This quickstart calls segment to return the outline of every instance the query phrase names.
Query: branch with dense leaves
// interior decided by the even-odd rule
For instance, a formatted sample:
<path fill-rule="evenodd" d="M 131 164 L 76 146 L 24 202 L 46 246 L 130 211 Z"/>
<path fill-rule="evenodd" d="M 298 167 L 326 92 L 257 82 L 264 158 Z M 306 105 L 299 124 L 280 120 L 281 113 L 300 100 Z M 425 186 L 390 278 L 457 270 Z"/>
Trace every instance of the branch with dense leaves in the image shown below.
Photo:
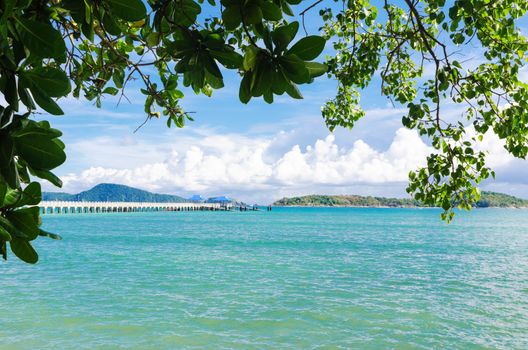
<path fill-rule="evenodd" d="M 189 0 L 149 0 L 146 4 L 140 0 L 90 0 L 26 1 L 0 0 L 0 89 L 7 103 L 0 110 L 0 253 L 6 259 L 8 243 L 15 255 L 29 263 L 37 262 L 37 254 L 30 243 L 39 235 L 58 237 L 40 230 L 40 185 L 33 178 L 45 179 L 60 187 L 63 183 L 51 172 L 66 159 L 60 131 L 52 128 L 48 123 L 31 121 L 31 116 L 38 108 L 52 115 L 63 114 L 59 98 L 71 95 L 93 101 L 98 108 L 105 95 L 125 97 L 131 81 L 138 81 L 145 97 L 144 108 L 146 119 L 166 117 L 167 125 L 181 127 L 192 117 L 179 104 L 184 95 L 181 86 L 211 96 L 213 90 L 225 87 L 221 67 L 235 71 L 241 76 L 240 99 L 245 104 L 253 97 L 262 97 L 271 104 L 274 96 L 286 93 L 295 98 L 302 98 L 297 84 L 307 84 L 328 71 L 324 64 L 313 62 L 324 49 L 325 40 L 316 34 L 296 40 L 300 22 L 285 20 L 294 15 L 291 5 L 298 5 L 302 0 L 223 0 L 218 4 L 212 0 L 206 4 Z M 221 9 L 221 17 L 210 16 L 199 23 L 198 16 L 205 10 L 213 14 L 215 7 Z"/>
<path fill-rule="evenodd" d="M 339 84 L 337 97 L 327 102 L 323 108 L 323 116 L 330 130 L 338 126 L 351 128 L 365 114 L 361 107 L 359 90 L 365 88 L 379 71 L 383 94 L 393 101 L 408 108 L 408 114 L 402 118 L 403 125 L 417 131 L 430 140 L 436 152 L 428 156 L 426 166 L 410 173 L 408 191 L 419 201 L 444 208 L 443 218 L 449 221 L 454 216 L 453 207 L 468 209 L 479 199 L 478 183 L 495 173 L 485 165 L 486 154 L 478 150 L 478 144 L 488 132 L 493 132 L 505 141 L 506 149 L 516 157 L 525 158 L 528 151 L 528 105 L 525 101 L 528 96 L 528 85 L 519 79 L 519 71 L 526 67 L 528 42 L 516 26 L 518 21 L 528 10 L 528 2 L 516 0 L 491 2 L 482 0 L 459 0 L 449 5 L 444 1 L 429 0 L 417 1 L 406 0 L 402 3 L 385 1 L 383 17 L 367 0 L 348 1 L 346 8 L 334 15 L 333 9 L 322 10 L 325 38 L 334 41 L 335 55 L 328 59 L 329 75 L 337 78 Z M 477 65 L 453 59 L 456 54 L 460 56 L 459 47 L 471 43 L 480 50 L 486 61 Z M 443 104 L 453 103 L 466 107 L 459 117 L 443 118 Z M 425 76 L 424 62 L 433 64 L 433 79 Z M 468 128 L 474 129 L 474 133 L 468 134 Z"/>

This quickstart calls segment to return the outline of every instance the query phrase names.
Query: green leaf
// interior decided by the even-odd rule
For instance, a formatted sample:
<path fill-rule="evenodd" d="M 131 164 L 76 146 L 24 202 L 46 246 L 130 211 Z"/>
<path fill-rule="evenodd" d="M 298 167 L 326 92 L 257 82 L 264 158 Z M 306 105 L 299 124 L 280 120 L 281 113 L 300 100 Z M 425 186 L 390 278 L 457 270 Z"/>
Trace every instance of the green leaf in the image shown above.
<path fill-rule="evenodd" d="M 40 183 L 36 182 L 31 182 L 23 191 L 21 200 L 20 205 L 35 205 L 39 204 L 42 198 L 41 187 Z"/>
<path fill-rule="evenodd" d="M 18 89 L 18 91 L 20 99 L 25 106 L 30 110 L 32 110 L 36 109 L 36 106 L 33 100 L 33 99 L 29 93 L 29 89 L 27 89 L 19 84 Z"/>
<path fill-rule="evenodd" d="M 151 32 L 146 38 L 146 42 L 149 47 L 154 47 L 158 45 L 160 41 L 161 38 L 160 33 L 155 32 Z"/>
<path fill-rule="evenodd" d="M 7 21 L 9 15 L 14 8 L 17 2 L 16 0 L 6 0 L 2 2 L 1 7 L 3 13 L 0 17 L 0 21 Z"/>
<path fill-rule="evenodd" d="M 246 104 L 250 101 L 251 97 L 251 89 L 250 89 L 252 77 L 251 78 L 252 73 L 251 72 L 247 72 L 244 76 L 241 82 L 239 90 L 239 98 L 242 103 Z"/>
<path fill-rule="evenodd" d="M 124 79 L 124 71 L 119 69 L 117 71 L 116 69 L 112 75 L 112 79 L 114 83 L 117 88 L 121 88 L 123 87 Z"/>
<path fill-rule="evenodd" d="M 243 60 L 243 66 L 244 70 L 249 71 L 254 69 L 259 52 L 260 54 L 260 49 L 252 46 L 248 47 L 247 51 L 245 53 Z"/>
<path fill-rule="evenodd" d="M 20 199 L 21 197 L 21 193 L 22 192 L 17 189 L 11 189 L 9 187 L 4 198 L 4 202 L 2 206 L 7 207 L 15 205 Z"/>
<path fill-rule="evenodd" d="M 84 1 L 74 0 L 62 0 L 61 3 L 61 7 L 65 8 L 66 9 L 70 12 L 71 16 L 78 24 L 82 24 L 85 23 L 86 19 L 86 14 L 87 10 Z"/>
<path fill-rule="evenodd" d="M 66 57 L 66 46 L 60 32 L 55 29 L 48 23 L 47 23 L 15 17 L 20 39 L 24 45 L 28 48 L 31 54 L 40 58 L 55 58 L 60 62 L 64 62 Z"/>
<path fill-rule="evenodd" d="M 62 110 L 54 100 L 46 94 L 47 93 L 36 85 L 33 85 L 30 90 L 34 98 L 36 103 L 43 109 L 51 114 L 56 115 L 63 115 L 64 113 Z"/>
<path fill-rule="evenodd" d="M 0 168 L 3 167 L 13 159 L 14 153 L 14 147 L 12 139 L 12 137 L 6 133 L 1 132 L 3 133 L 0 133 Z"/>
<path fill-rule="evenodd" d="M 250 4 L 244 8 L 243 14 L 244 16 L 244 21 L 246 25 L 255 24 L 260 23 L 261 22 L 263 18 L 263 14 L 261 9 L 258 5 L 254 4 Z"/>
<path fill-rule="evenodd" d="M 50 238 L 56 240 L 62 240 L 62 237 L 59 235 L 40 229 L 39 234 L 39 236 L 42 236 Z"/>
<path fill-rule="evenodd" d="M 282 5 L 282 11 L 289 16 L 294 16 L 293 10 L 292 9 L 287 2 L 283 2 Z"/>
<path fill-rule="evenodd" d="M 299 27 L 299 22 L 291 22 L 293 23 L 276 28 L 272 33 L 272 39 L 276 47 L 276 52 L 281 52 L 287 48 L 287 47 L 295 37 L 298 31 Z"/>
<path fill-rule="evenodd" d="M 64 70 L 51 67 L 37 67 L 24 73 L 25 79 L 31 84 L 37 85 L 41 90 L 45 91 L 48 96 L 53 97 L 59 97 L 66 96 L 71 90 L 70 81 Z"/>
<path fill-rule="evenodd" d="M 56 144 L 63 150 L 65 149 L 65 145 L 60 139 L 56 138 L 55 137 L 52 141 Z"/>
<path fill-rule="evenodd" d="M 27 263 L 34 264 L 38 261 L 38 255 L 29 242 L 23 239 L 18 238 L 14 237 L 10 242 L 10 246 L 12 251 L 18 258 Z"/>
<path fill-rule="evenodd" d="M 264 101 L 268 103 L 268 104 L 272 104 L 274 99 L 273 98 L 273 93 L 269 90 L 263 94 Z"/>
<path fill-rule="evenodd" d="M 42 179 L 48 180 L 50 182 L 54 185 L 58 187 L 62 187 L 63 184 L 61 180 L 54 174 L 51 171 L 42 169 L 34 169 L 30 167 L 29 170 L 32 174 Z"/>
<path fill-rule="evenodd" d="M 6 194 L 8 190 L 7 184 L 3 181 L 0 181 L 0 208 L 4 207 L 3 206 L 4 201 Z"/>
<path fill-rule="evenodd" d="M 17 153 L 26 161 L 31 168 L 50 170 L 62 164 L 66 160 L 66 156 L 61 147 L 50 138 L 37 134 L 33 135 L 29 134 L 22 137 L 18 137 L 14 140 Z"/>
<path fill-rule="evenodd" d="M 14 138 L 20 137 L 28 135 L 36 135 L 36 134 L 45 136 L 49 138 L 56 138 L 62 136 L 62 132 L 59 130 L 50 127 L 45 121 L 37 122 L 29 120 L 24 121 L 27 122 L 23 128 L 10 134 Z"/>
<path fill-rule="evenodd" d="M 273 78 L 273 72 L 268 62 L 264 60 L 260 60 L 256 65 L 254 71 L 252 75 L 252 79 L 250 88 L 252 96 L 260 96 L 264 94 L 270 90 Z"/>
<path fill-rule="evenodd" d="M 254 26 L 254 28 L 255 32 L 259 38 L 263 41 L 265 46 L 269 51 L 273 51 L 273 46 L 272 42 L 271 33 L 269 27 L 262 22 L 258 23 Z"/>
<path fill-rule="evenodd" d="M 145 6 L 141 0 L 106 0 L 112 12 L 112 14 L 126 21 L 138 21 L 145 18 L 147 14 Z"/>
<path fill-rule="evenodd" d="M 304 61 L 303 61 L 295 55 L 288 55 L 280 58 L 279 61 L 282 68 L 287 78 L 298 84 L 306 83 L 310 81 L 310 77 L 309 72 Z"/>
<path fill-rule="evenodd" d="M 234 51 L 224 51 L 210 50 L 210 55 L 227 68 L 231 69 L 235 69 L 240 67 L 244 58 L 238 53 Z"/>
<path fill-rule="evenodd" d="M 262 12 L 263 18 L 269 21 L 279 21 L 282 17 L 282 12 L 279 6 L 278 6 L 274 3 L 271 1 L 261 2 L 260 7 Z"/>
<path fill-rule="evenodd" d="M 212 32 L 210 33 L 203 33 L 204 38 L 203 42 L 207 48 L 214 50 L 221 50 L 226 46 L 224 40 L 223 36 L 218 33 Z"/>
<path fill-rule="evenodd" d="M 17 188 L 20 184 L 17 170 L 16 165 L 13 158 L 14 154 L 14 146 L 12 138 L 7 135 L 0 133 L 0 174 L 1 176 L 11 188 Z"/>
<path fill-rule="evenodd" d="M 118 24 L 112 16 L 106 13 L 103 18 L 103 25 L 105 30 L 111 35 L 117 36 L 121 34 L 121 29 Z"/>
<path fill-rule="evenodd" d="M 178 73 L 183 73 L 189 70 L 190 68 L 190 67 L 189 63 L 192 57 L 193 56 L 186 56 L 179 60 L 175 67 L 175 71 Z"/>
<path fill-rule="evenodd" d="M 12 237 L 16 237 L 23 238 L 27 239 L 27 236 L 16 228 L 6 217 L 2 216 L 0 216 L 0 225 L 4 230 L 8 231 L 11 236 Z"/>
<path fill-rule="evenodd" d="M 289 81 L 286 89 L 286 93 L 291 97 L 297 99 L 303 99 L 303 97 L 298 88 L 296 85 L 290 82 Z"/>
<path fill-rule="evenodd" d="M 305 65 L 309 72 L 311 78 L 314 78 L 322 75 L 327 72 L 328 68 L 329 67 L 324 64 L 323 64 L 316 62 L 306 62 Z"/>
<path fill-rule="evenodd" d="M 81 27 L 82 32 L 88 40 L 92 41 L 93 43 L 94 39 L 94 30 L 91 20 L 90 23 L 83 23 Z M 88 7 L 87 8 L 88 10 Z"/>
<path fill-rule="evenodd" d="M 172 13 L 172 17 L 171 20 L 176 24 L 184 27 L 188 27 L 195 23 L 198 15 L 201 13 L 201 7 L 193 0 L 181 0 L 177 1 L 172 1 L 174 10 Z"/>
<path fill-rule="evenodd" d="M 211 74 L 215 77 L 221 80 L 223 79 L 223 77 L 218 66 L 214 60 L 209 54 L 205 53 L 202 56 L 203 60 L 202 61 L 204 66 L 210 74 Z"/>
<path fill-rule="evenodd" d="M 287 78 L 283 74 L 282 70 L 278 69 L 280 70 L 274 72 L 273 76 L 272 89 L 273 93 L 280 95 L 284 94 L 284 93 L 288 88 L 289 83 L 288 82 Z"/>
<path fill-rule="evenodd" d="M 227 7 L 222 13 L 222 19 L 224 23 L 226 30 L 233 30 L 239 27 L 242 21 L 242 19 L 239 6 L 230 6 L 232 7 Z"/>
<path fill-rule="evenodd" d="M 24 161 L 20 159 L 19 160 L 16 164 L 17 169 L 19 177 L 21 182 L 25 183 L 29 183 L 30 181 L 29 174 L 27 170 L 27 166 L 24 164 L 23 166 Z"/>
<path fill-rule="evenodd" d="M 324 49 L 326 43 L 325 39 L 319 36 L 307 36 L 307 37 L 300 39 L 294 46 L 289 49 L 288 54 L 297 56 L 301 59 L 306 61 L 310 61 L 318 57 Z"/>
<path fill-rule="evenodd" d="M 106 87 L 103 91 L 103 93 L 108 94 L 113 96 L 118 95 L 116 94 L 120 91 L 117 88 L 113 87 Z"/>
<path fill-rule="evenodd" d="M 217 78 L 219 77 L 212 75 L 207 69 L 205 72 L 205 77 L 207 81 L 208 84 L 214 89 L 220 89 L 224 87 L 224 83 L 222 78 Z M 208 91 L 206 94 L 209 93 Z M 209 95 L 208 95 L 209 97 L 211 96 Z"/>
<path fill-rule="evenodd" d="M 5 99 L 14 111 L 18 111 L 19 105 L 19 98 L 17 90 L 17 85 L 16 81 L 15 76 L 14 74 L 6 74 L 6 81 L 5 86 L 2 87 L 5 98 Z"/>
<path fill-rule="evenodd" d="M 12 237 L 8 231 L 6 230 L 1 226 L 0 227 L 0 241 L 11 241 Z"/>
<path fill-rule="evenodd" d="M 39 207 L 33 207 L 31 208 L 26 208 L 13 211 L 6 213 L 6 218 L 11 222 L 14 227 L 26 236 L 28 240 L 34 240 L 39 235 L 38 221 Z"/>

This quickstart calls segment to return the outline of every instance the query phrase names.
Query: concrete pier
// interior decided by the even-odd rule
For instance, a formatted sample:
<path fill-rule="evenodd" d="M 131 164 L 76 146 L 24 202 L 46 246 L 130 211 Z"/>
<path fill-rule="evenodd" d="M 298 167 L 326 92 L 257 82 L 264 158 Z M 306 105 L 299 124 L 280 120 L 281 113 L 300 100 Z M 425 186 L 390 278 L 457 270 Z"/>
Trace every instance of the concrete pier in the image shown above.
<path fill-rule="evenodd" d="M 227 208 L 217 203 L 165 203 L 143 202 L 79 202 L 57 201 L 42 201 L 39 205 L 42 214 L 58 214 L 81 213 L 99 213 L 122 212 L 146 212 L 169 211 L 207 211 L 226 210 Z"/>

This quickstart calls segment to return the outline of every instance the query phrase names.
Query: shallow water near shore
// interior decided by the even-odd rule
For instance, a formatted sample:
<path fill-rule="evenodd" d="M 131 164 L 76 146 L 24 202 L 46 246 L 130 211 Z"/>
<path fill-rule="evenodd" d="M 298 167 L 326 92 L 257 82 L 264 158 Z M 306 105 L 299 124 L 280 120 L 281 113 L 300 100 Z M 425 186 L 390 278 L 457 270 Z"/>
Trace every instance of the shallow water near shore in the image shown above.
<path fill-rule="evenodd" d="M 458 214 L 451 225 L 441 223 L 437 209 L 311 208 L 276 208 L 271 212 L 190 212 L 47 215 L 43 217 L 43 228 L 63 235 L 62 242 L 41 238 L 35 242 L 41 261 L 34 267 L 13 259 L 0 263 L 0 349 L 405 349 L 528 349 L 528 210 L 486 209 Z"/>

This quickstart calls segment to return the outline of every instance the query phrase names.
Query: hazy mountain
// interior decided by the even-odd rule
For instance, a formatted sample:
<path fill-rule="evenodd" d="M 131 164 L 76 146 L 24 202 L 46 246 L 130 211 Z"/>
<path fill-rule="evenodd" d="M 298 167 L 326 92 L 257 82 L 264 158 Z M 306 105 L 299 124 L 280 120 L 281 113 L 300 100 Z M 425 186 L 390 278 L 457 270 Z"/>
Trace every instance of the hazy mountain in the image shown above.
<path fill-rule="evenodd" d="M 102 183 L 89 190 L 81 192 L 77 194 L 69 194 L 61 192 L 43 192 L 43 200 L 48 201 L 58 200 L 61 201 L 103 201 L 126 202 L 187 202 L 188 200 L 179 196 L 153 193 L 124 185 Z"/>

